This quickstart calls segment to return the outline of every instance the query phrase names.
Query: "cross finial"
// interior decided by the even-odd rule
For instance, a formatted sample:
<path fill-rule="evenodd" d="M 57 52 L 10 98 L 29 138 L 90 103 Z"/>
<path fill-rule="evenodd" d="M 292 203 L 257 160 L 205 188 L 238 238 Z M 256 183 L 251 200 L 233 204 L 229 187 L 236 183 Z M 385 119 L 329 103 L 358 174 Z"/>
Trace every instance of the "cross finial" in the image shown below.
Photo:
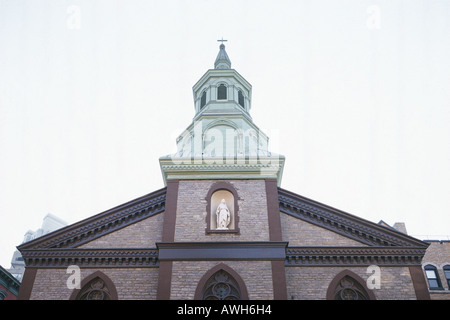
<path fill-rule="evenodd" d="M 225 42 L 228 40 L 224 40 L 222 36 L 222 39 L 221 40 L 217 40 L 218 42 L 222 42 L 222 45 L 224 41 Z"/>

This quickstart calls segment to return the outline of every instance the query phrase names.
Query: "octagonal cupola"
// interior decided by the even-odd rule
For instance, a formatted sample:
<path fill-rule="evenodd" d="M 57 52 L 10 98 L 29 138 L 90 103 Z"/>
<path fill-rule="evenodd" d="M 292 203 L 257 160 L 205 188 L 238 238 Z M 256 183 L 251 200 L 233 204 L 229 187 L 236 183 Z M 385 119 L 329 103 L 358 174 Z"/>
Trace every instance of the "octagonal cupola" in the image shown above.
<path fill-rule="evenodd" d="M 201 115 L 216 114 L 244 114 L 250 118 L 251 96 L 251 85 L 235 70 L 231 68 L 231 62 L 225 49 L 225 45 L 222 43 L 219 48 L 219 52 L 214 63 L 214 69 L 209 69 L 193 87 L 195 114 L 196 119 Z"/>

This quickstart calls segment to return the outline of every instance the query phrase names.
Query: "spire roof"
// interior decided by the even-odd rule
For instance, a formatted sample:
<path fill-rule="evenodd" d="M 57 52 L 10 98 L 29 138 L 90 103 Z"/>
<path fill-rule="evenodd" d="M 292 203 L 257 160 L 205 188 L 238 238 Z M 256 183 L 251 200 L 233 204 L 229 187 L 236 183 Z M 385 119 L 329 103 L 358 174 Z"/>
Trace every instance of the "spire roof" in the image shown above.
<path fill-rule="evenodd" d="M 214 68 L 217 69 L 231 69 L 231 62 L 225 50 L 225 45 L 223 43 L 220 45 L 220 49 L 214 64 Z M 217 40 L 219 41 L 227 41 L 225 40 Z"/>

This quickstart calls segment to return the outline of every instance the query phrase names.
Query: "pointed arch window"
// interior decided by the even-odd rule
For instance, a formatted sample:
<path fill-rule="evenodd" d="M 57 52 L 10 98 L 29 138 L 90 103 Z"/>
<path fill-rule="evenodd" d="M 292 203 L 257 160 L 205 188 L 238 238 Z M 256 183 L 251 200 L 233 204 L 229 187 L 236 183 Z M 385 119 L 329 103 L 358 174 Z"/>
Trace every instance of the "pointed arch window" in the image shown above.
<path fill-rule="evenodd" d="M 376 298 L 372 291 L 368 289 L 366 284 L 364 280 L 356 274 L 349 270 L 344 270 L 337 275 L 331 282 L 328 288 L 327 293 L 327 300 L 375 300 Z"/>
<path fill-rule="evenodd" d="M 430 290 L 442 290 L 443 288 L 436 267 L 432 265 L 428 265 L 424 267 L 425 271 L 425 272 L 429 287 Z"/>
<path fill-rule="evenodd" d="M 219 270 L 208 280 L 204 288 L 202 295 L 202 300 L 237 300 L 241 299 L 241 295 L 238 284 L 236 282 L 228 273 L 223 270 Z"/>
<path fill-rule="evenodd" d="M 81 289 L 75 289 L 72 293 L 70 300 L 117 300 L 118 298 L 117 292 L 114 284 L 103 272 L 97 271 L 84 279 L 81 283 Z"/>
<path fill-rule="evenodd" d="M 249 300 L 246 285 L 238 273 L 224 263 L 220 263 L 208 271 L 199 282 L 193 299 L 200 300 Z"/>
<path fill-rule="evenodd" d="M 346 275 L 339 283 L 335 290 L 334 300 L 370 300 L 367 294 L 360 284 L 350 277 Z"/>
<path fill-rule="evenodd" d="M 220 84 L 217 91 L 217 99 L 220 100 L 226 100 L 227 98 L 227 88 L 224 84 Z"/>
<path fill-rule="evenodd" d="M 97 277 L 89 282 L 88 284 L 84 286 L 80 293 L 77 297 L 77 300 L 111 300 L 111 296 L 109 291 L 103 280 Z"/>
<path fill-rule="evenodd" d="M 206 104 L 206 91 L 203 91 L 200 102 L 200 109 L 202 109 Z"/>

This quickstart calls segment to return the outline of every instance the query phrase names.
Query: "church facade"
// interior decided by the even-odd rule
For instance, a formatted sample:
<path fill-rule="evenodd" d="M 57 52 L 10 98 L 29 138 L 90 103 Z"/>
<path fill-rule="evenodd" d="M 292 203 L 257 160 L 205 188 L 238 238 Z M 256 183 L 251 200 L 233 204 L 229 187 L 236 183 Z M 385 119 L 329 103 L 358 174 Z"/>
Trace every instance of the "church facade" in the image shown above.
<path fill-rule="evenodd" d="M 26 243 L 18 247 L 24 259 L 26 267 L 18 299 L 148 299 L 245 300 L 362 299 L 430 299 L 421 264 L 428 244 L 391 228 L 368 221 L 289 191 L 280 187 L 285 157 L 269 151 L 268 138 L 255 124 L 250 115 L 252 86 L 234 69 L 222 42 L 213 69 L 208 70 L 193 87 L 195 114 L 192 122 L 177 140 L 177 153 L 159 158 L 165 187 Z"/>

